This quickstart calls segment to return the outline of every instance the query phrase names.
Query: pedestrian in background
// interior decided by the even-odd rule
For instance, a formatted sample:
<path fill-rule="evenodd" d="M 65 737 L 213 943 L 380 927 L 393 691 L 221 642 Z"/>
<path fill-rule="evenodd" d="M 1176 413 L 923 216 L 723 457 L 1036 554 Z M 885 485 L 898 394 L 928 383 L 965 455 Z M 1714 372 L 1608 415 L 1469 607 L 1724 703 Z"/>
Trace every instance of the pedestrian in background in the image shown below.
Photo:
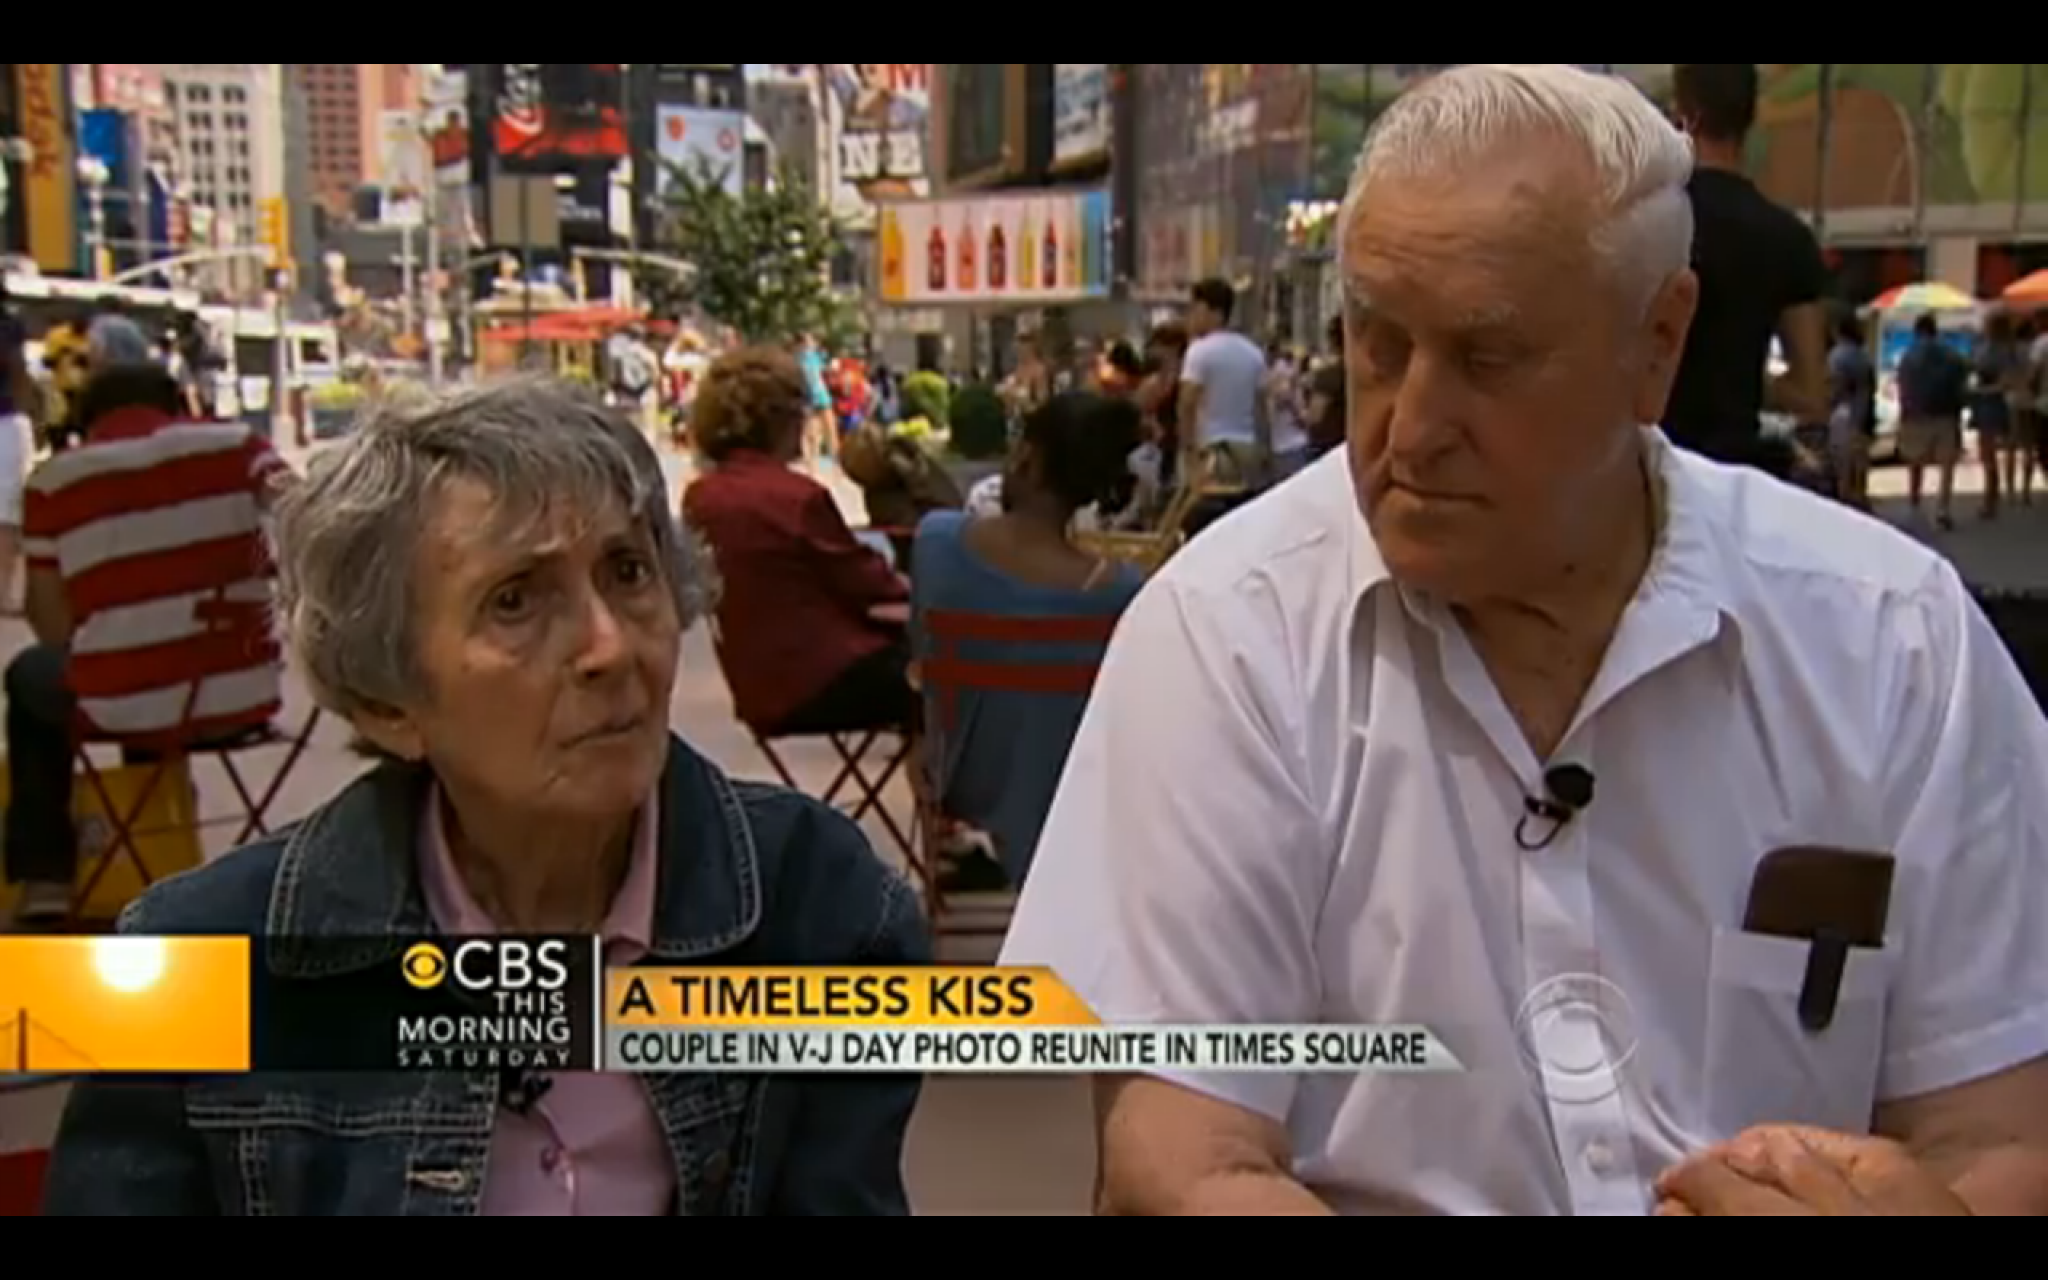
<path fill-rule="evenodd" d="M 2024 371 L 2023 353 L 2018 344 L 2012 317 L 2000 312 L 1987 317 L 1973 372 L 1974 376 L 1969 406 L 1971 423 L 1977 433 L 1982 467 L 1985 474 L 1983 519 L 1996 520 L 2003 501 L 2009 498 L 2031 506 L 2031 463 L 2023 464 L 2011 393 Z"/>
<path fill-rule="evenodd" d="M 1878 371 L 1867 349 L 1864 325 L 1852 312 L 1843 316 L 1838 326 L 1836 343 L 1829 357 L 1830 405 L 1829 438 L 1830 463 L 1838 499 L 1857 510 L 1869 509 L 1869 481 L 1872 443 L 1875 431 Z"/>
<path fill-rule="evenodd" d="M 1781 414 L 1802 428 L 1826 421 L 1826 319 L 1823 306 L 1829 275 L 1818 241 L 1803 219 L 1765 197 L 1745 171 L 1748 140 L 1756 122 L 1760 85 L 1756 64 L 1677 64 L 1673 73 L 1677 115 L 1693 143 L 1697 167 L 1688 187 L 1694 226 L 1692 259 L 1701 294 L 1677 382 L 1663 421 L 1672 441 L 1719 462 L 1757 467 L 1786 480 L 1797 471 L 1797 450 L 1763 431 L 1763 413 Z M 1782 377 L 1772 377 L 1769 358 L 1775 337 L 1788 367 Z"/>
<path fill-rule="evenodd" d="M 1901 360 L 1897 373 L 1901 415 L 1900 450 L 1908 469 L 1909 500 L 1916 519 L 1923 510 L 1926 468 L 1937 468 L 1938 483 L 1936 526 L 1945 533 L 1954 531 L 1954 501 L 1956 473 L 1963 449 L 1963 417 L 1967 404 L 1971 372 L 1968 362 L 1944 342 L 1937 318 L 1923 314 L 1915 324 L 1913 342 Z"/>
<path fill-rule="evenodd" d="M 14 585 L 20 565 L 24 490 L 34 436 L 33 418 L 40 393 L 26 363 L 26 329 L 9 304 L 4 277 L 0 275 L 0 612 L 10 612 L 15 608 Z"/>

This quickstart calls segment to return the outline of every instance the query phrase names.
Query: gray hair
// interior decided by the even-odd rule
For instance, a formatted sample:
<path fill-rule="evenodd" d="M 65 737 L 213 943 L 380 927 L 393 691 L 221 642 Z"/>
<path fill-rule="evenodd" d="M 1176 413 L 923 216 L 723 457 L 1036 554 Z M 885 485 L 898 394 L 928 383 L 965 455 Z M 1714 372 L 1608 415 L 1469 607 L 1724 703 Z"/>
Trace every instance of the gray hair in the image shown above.
<path fill-rule="evenodd" d="M 639 428 L 565 383 L 522 379 L 449 395 L 403 392 L 371 406 L 349 439 L 314 458 L 306 477 L 279 500 L 273 531 L 280 617 L 288 647 L 322 705 L 345 716 L 373 706 L 404 706 L 424 693 L 414 621 L 416 560 L 438 496 L 453 479 L 475 480 L 493 494 L 506 537 L 519 538 L 561 510 L 590 516 L 618 504 L 648 529 L 684 626 L 690 626 L 710 609 L 715 589 L 708 557 L 673 515 L 659 458 Z"/>
<path fill-rule="evenodd" d="M 1686 188 L 1696 163 L 1691 143 L 1638 88 L 1621 78 L 1589 72 L 1568 64 L 1469 64 L 1441 73 L 1397 99 L 1376 123 L 1366 141 L 1338 222 L 1340 237 L 1351 228 L 1373 184 L 1383 178 L 1448 173 L 1485 159 L 1488 154 L 1546 132 L 1582 146 L 1595 171 L 1602 220 L 1591 241 L 1626 298 L 1646 308 L 1667 279 L 1689 267 L 1695 222 Z"/>

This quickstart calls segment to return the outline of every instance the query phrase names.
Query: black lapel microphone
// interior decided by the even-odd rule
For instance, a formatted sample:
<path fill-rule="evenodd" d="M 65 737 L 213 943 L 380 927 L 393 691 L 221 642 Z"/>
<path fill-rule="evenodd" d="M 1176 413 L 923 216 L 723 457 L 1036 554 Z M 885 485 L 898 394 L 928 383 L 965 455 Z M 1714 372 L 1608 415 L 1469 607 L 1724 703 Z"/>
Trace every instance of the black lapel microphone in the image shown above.
<path fill-rule="evenodd" d="M 503 1109 L 523 1118 L 530 1117 L 554 1086 L 553 1077 L 534 1071 L 524 1071 L 507 1068 L 499 1072 L 499 1104 Z"/>
<path fill-rule="evenodd" d="M 1544 778 L 1544 798 L 1525 798 L 1525 814 L 1517 826 L 1515 836 L 1518 845 L 1524 852 L 1537 853 L 1546 851 L 1555 845 L 1574 821 L 1594 804 L 1596 788 L 1595 775 L 1585 767 L 1573 765 L 1551 769 Z"/>

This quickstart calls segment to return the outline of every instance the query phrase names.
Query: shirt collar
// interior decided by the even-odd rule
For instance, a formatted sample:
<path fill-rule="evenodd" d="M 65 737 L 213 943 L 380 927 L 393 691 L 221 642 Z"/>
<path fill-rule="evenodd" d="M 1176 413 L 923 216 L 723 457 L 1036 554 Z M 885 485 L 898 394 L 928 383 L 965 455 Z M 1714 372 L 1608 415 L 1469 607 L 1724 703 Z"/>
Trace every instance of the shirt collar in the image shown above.
<path fill-rule="evenodd" d="M 1647 461 L 1658 528 L 1657 540 L 1639 597 L 1640 601 L 1668 600 L 1695 612 L 1732 620 L 1735 614 L 1720 566 L 1718 546 L 1705 495 L 1687 462 L 1659 428 L 1646 428 Z M 1354 595 L 1361 603 L 1379 587 L 1394 585 L 1391 573 L 1361 513 L 1350 521 L 1352 531 L 1350 555 Z"/>
<path fill-rule="evenodd" d="M 443 934 L 453 937 L 491 936 L 503 931 L 469 892 L 454 861 L 445 822 L 439 787 L 429 789 L 419 837 L 421 883 L 429 913 Z M 600 932 L 608 948 L 618 948 L 630 954 L 623 959 L 636 960 L 652 949 L 657 908 L 659 797 L 651 797 L 635 821 L 628 871 Z"/>

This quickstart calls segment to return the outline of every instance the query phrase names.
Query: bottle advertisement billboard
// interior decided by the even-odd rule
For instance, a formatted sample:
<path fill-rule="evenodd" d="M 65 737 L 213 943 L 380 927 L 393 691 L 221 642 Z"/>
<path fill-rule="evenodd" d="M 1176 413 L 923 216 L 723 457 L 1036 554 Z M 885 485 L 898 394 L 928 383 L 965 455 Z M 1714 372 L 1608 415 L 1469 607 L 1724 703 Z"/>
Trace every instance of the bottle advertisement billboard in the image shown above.
<path fill-rule="evenodd" d="M 1111 201 L 1107 191 L 1038 193 L 883 205 L 880 211 L 881 298 L 896 306 L 959 303 L 1034 305 L 1077 302 L 1108 297 L 1111 289 Z"/>

